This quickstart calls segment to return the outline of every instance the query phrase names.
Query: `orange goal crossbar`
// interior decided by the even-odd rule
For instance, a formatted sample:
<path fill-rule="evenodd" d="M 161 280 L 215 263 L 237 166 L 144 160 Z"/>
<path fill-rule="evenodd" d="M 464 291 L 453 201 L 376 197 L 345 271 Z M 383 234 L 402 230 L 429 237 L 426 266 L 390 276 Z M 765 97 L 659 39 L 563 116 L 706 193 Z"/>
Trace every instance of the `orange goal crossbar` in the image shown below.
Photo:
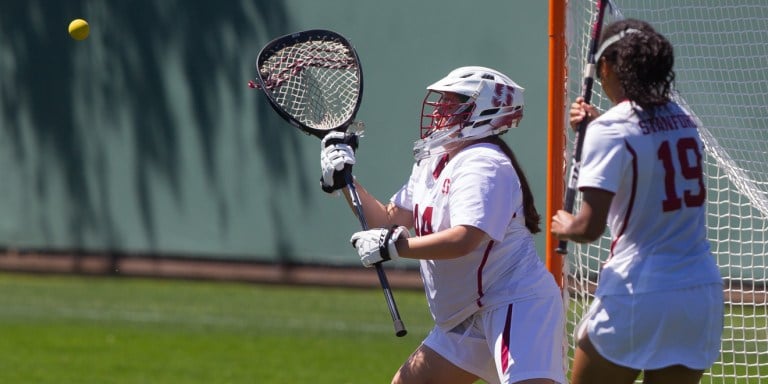
<path fill-rule="evenodd" d="M 549 44 L 548 55 L 548 131 L 547 148 L 548 158 L 547 165 L 546 228 L 546 265 L 560 287 L 563 288 L 563 274 L 564 256 L 555 251 L 558 241 L 551 233 L 551 219 L 557 210 L 562 208 L 564 193 L 564 156 L 565 148 L 564 123 L 566 74 L 565 63 L 566 56 L 565 33 L 565 22 L 566 0 L 549 0 L 548 33 Z"/>

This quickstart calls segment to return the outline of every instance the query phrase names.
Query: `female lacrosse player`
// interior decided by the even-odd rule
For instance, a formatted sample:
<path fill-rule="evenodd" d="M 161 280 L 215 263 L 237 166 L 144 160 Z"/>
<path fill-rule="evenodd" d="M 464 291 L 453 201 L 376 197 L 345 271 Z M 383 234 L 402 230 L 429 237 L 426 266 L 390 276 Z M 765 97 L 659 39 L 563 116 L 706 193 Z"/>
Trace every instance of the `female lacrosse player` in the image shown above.
<path fill-rule="evenodd" d="M 356 183 L 365 216 L 373 229 L 355 233 L 350 240 L 366 266 L 400 257 L 419 260 L 429 308 L 436 324 L 432 331 L 395 374 L 392 383 L 423 383 L 468 384 L 480 379 L 490 383 L 565 383 L 563 344 L 564 314 L 559 288 L 536 254 L 533 234 L 539 232 L 540 221 L 528 183 L 511 149 L 499 136 L 518 124 L 523 114 L 523 89 L 503 74 L 484 67 L 461 67 L 429 86 L 422 110 L 421 139 L 415 143 L 415 162 L 408 182 L 384 205 Z M 324 139 L 321 157 L 324 191 L 343 188 L 336 177 L 345 164 L 355 164 L 354 153 L 348 144 L 328 144 L 331 137 L 337 142 L 345 134 L 337 133 Z M 417 235 L 409 238 L 409 228 Z"/>
<path fill-rule="evenodd" d="M 702 160 L 703 148 L 695 121 L 689 113 L 670 98 L 673 81 L 673 47 L 646 22 L 628 19 L 606 26 L 596 58 L 597 70 L 604 92 L 614 105 L 599 117 L 595 108 L 585 104 L 580 97 L 570 107 L 570 122 L 575 127 L 584 119 L 593 119 L 586 130 L 578 181 L 583 201 L 576 216 L 559 210 L 552 220 L 552 231 L 558 238 L 578 242 L 593 242 L 602 235 L 607 223 L 613 239 L 610 254 L 601 271 L 595 299 L 577 331 L 578 342 L 572 374 L 572 383 L 633 383 L 642 371 L 645 383 L 698 383 L 703 373 L 718 358 L 723 320 L 722 280 L 708 243 L 705 222 L 705 191 Z"/>

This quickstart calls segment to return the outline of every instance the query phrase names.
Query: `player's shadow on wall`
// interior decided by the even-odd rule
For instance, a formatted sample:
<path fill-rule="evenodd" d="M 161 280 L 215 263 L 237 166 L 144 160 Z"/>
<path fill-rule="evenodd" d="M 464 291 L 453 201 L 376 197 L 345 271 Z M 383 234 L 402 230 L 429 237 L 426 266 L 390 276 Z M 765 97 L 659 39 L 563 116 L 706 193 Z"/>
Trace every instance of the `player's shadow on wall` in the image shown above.
<path fill-rule="evenodd" d="M 275 188 L 269 188 L 270 200 L 278 198 L 281 183 L 289 176 L 300 186 L 312 177 L 284 167 L 290 157 L 302 156 L 294 149 L 301 138 L 289 129 L 271 129 L 268 135 L 260 132 L 282 122 L 257 98 L 242 96 L 252 91 L 246 87 L 259 49 L 270 39 L 292 31 L 291 22 L 283 3 L 266 0 L 221 3 L 200 0 L 68 1 L 29 0 L 0 3 L 0 128 L 13 154 L 5 155 L 21 166 L 16 176 L 24 182 L 39 215 L 28 219 L 41 231 L 45 247 L 58 246 L 55 241 L 77 249 L 96 245 L 97 251 L 121 251 L 128 241 L 117 225 L 121 219 L 114 196 L 129 196 L 137 202 L 141 230 L 150 250 L 161 251 L 160 204 L 153 191 L 167 187 L 179 209 L 195 209 L 182 203 L 185 193 L 181 165 L 183 152 L 182 131 L 195 130 L 203 172 L 217 205 L 219 231 L 226 232 L 232 215 L 239 213 L 236 201 L 224 193 L 220 152 L 230 144 L 221 143 L 224 129 L 257 129 L 256 138 L 270 137 L 270 141 L 254 140 L 241 146 L 241 150 L 257 152 Z M 65 34 L 68 21 L 78 17 L 87 17 L 92 26 L 90 39 L 76 43 Z M 47 216 L 49 212 L 64 212 L 67 229 L 54 228 Z M 259 217 L 281 226 L 280 216 L 276 210 Z M 279 247 L 290 254 L 290 243 L 278 238 Z M 290 233 L 287 229 L 276 228 L 273 234 Z M 125 169 L 125 175 L 115 174 L 115 169 Z M 64 191 L 53 190 L 62 184 Z"/>

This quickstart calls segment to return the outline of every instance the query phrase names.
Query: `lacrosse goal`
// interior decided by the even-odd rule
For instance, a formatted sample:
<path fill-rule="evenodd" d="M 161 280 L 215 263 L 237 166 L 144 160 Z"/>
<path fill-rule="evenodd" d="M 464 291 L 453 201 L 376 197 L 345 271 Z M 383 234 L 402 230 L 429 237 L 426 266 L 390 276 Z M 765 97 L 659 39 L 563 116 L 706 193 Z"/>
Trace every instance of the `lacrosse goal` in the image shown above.
<path fill-rule="evenodd" d="M 725 323 L 720 360 L 704 376 L 701 383 L 768 383 L 768 300 L 766 293 L 768 266 L 768 2 L 760 0 L 612 0 L 604 25 L 618 18 L 629 17 L 648 21 L 674 45 L 677 99 L 701 121 L 701 136 L 706 148 L 707 222 L 712 249 L 720 267 L 725 284 Z M 562 205 L 568 157 L 572 151 L 573 135 L 567 127 L 566 106 L 580 94 L 583 69 L 597 0 L 550 0 L 550 41 L 549 180 L 547 202 L 547 218 L 551 217 Z M 558 241 L 550 236 L 547 240 L 547 264 L 567 294 L 569 324 L 566 331 L 572 352 L 573 348 L 572 330 L 588 307 L 597 281 L 599 266 L 607 257 L 611 239 L 606 233 L 600 241 L 589 244 L 570 243 L 567 257 L 554 252 Z M 603 111 L 611 106 L 596 81 L 591 103 Z M 579 211 L 578 193 L 574 211 Z"/>

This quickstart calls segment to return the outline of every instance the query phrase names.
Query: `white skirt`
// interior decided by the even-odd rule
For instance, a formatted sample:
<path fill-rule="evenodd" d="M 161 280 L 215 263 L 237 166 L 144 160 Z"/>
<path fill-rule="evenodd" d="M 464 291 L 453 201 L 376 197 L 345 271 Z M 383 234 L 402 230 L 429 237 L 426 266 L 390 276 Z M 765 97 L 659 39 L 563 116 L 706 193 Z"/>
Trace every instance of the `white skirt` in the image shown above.
<path fill-rule="evenodd" d="M 674 365 L 682 365 L 692 369 L 709 369 L 719 357 L 723 327 L 724 305 L 722 284 L 711 284 L 677 290 L 628 295 L 609 295 L 595 299 L 577 329 L 577 337 L 587 332 L 589 339 L 601 356 L 618 365 L 640 370 L 652 370 Z"/>
<path fill-rule="evenodd" d="M 446 331 L 436 326 L 422 343 L 427 346 L 455 365 L 479 377 L 489 384 L 512 383 L 535 378 L 547 378 L 559 383 L 566 383 L 565 371 L 564 326 L 564 314 L 562 298 L 558 295 L 548 297 L 520 300 L 476 313 L 452 330 Z"/>

